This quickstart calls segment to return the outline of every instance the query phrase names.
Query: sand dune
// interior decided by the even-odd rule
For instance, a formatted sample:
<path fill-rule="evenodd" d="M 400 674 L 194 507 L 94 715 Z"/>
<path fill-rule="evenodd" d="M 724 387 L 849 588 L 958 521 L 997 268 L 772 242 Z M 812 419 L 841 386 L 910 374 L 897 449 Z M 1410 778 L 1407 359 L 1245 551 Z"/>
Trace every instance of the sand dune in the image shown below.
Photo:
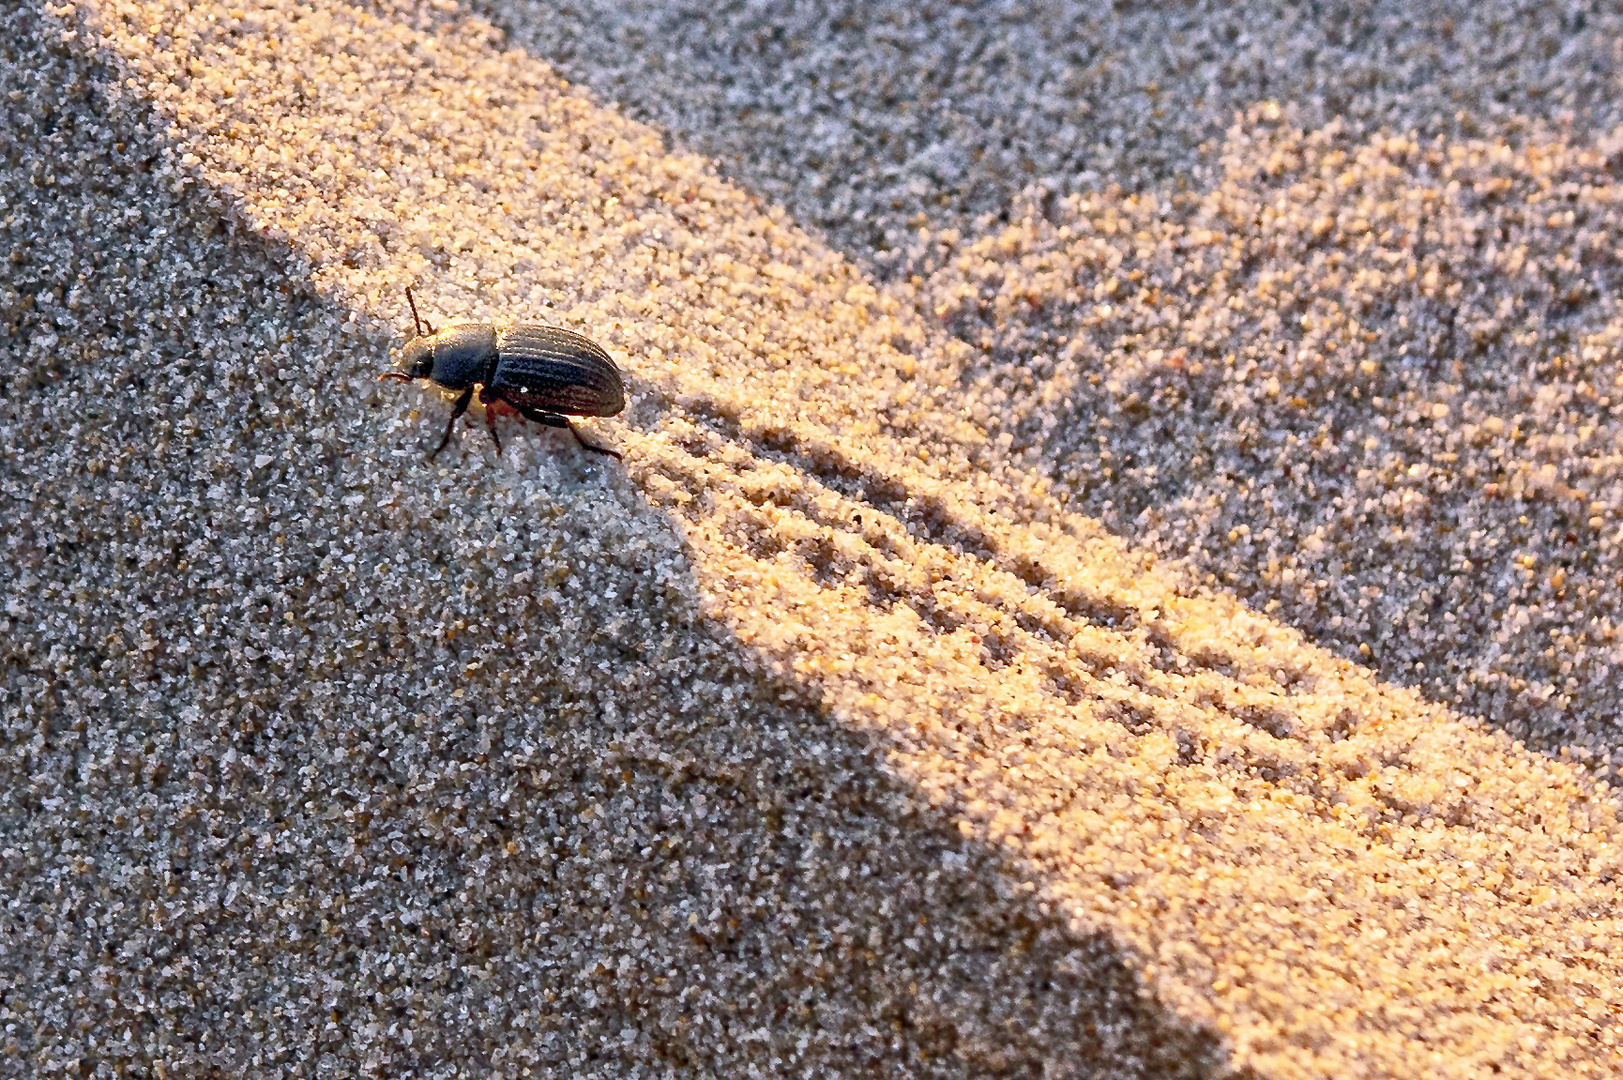
<path fill-rule="evenodd" d="M 839 1074 L 1609 1076 L 1619 1068 L 1616 802 L 1604 783 L 1477 720 L 1336 655 L 1395 618 L 1378 605 L 1339 638 L 1302 614 L 1448 561 L 1451 542 L 1388 550 L 1391 516 L 1330 515 L 1324 495 L 1347 463 L 1321 445 L 1248 481 L 1234 466 L 1258 441 L 1279 448 L 1344 409 L 1335 441 L 1426 468 L 1361 492 L 1426 535 L 1417 495 L 1466 533 L 1516 524 L 1492 495 L 1448 493 L 1506 450 L 1487 421 L 1536 387 L 1491 384 L 1422 399 L 1393 354 L 1416 317 L 1403 285 L 1449 294 L 1459 259 L 1418 257 L 1380 231 L 1462 214 L 1457 184 L 1496 184 L 1546 224 L 1526 223 L 1526 251 L 1564 252 L 1550 186 L 1607 207 L 1606 148 L 1543 142 L 1500 161 L 1489 142 L 1427 149 L 1303 129 L 1261 104 L 1224 144 L 1209 192 L 1033 198 L 976 237 L 944 218 L 877 271 L 650 129 L 569 84 L 482 19 L 455 8 L 106 2 L 8 15 L 6 88 L 22 119 L 6 137 L 7 325 L 14 361 L 5 396 L 6 814 L 7 1067 L 19 1075 L 161 1066 L 165 1074 Z M 500 458 L 474 422 L 437 461 L 424 460 L 446 409 L 436 396 L 375 381 L 402 335 L 407 283 L 439 321 L 533 317 L 591 334 L 623 362 L 633 404 L 591 432 L 626 453 L 624 467 L 580 455 L 553 432 L 510 433 Z M 1613 505 L 1603 431 L 1579 435 L 1554 406 L 1527 423 L 1550 462 L 1587 461 L 1585 476 L 1505 478 L 1507 499 L 1584 502 L 1586 538 L 1554 608 L 1531 591 L 1406 621 L 1422 663 L 1495 639 L 1457 630 L 1521 604 L 1568 625 L 1603 616 Z M 1615 696 L 1604 633 L 1583 645 L 1573 700 L 1599 717 Z M 1604 307 L 1566 340 L 1602 374 L 1613 363 Z M 1491 688 L 1509 700 L 1552 677 L 1530 669 L 1525 634 Z M 1306 280 L 1289 308 L 1264 252 Z M 1336 199 L 1335 177 L 1355 171 L 1372 208 Z M 1498 331 L 1567 302 L 1552 285 Z M 1172 523 L 1140 545 L 1120 537 L 1146 514 Z M 1165 563 L 1193 535 L 1212 561 Z M 1164 426 L 1094 439 L 1148 411 Z M 1324 571 L 1337 544 L 1376 558 Z M 1564 740 L 1605 750 L 1601 724 Z M 1545 693 L 1537 733 L 1560 743 Z M 1443 210 L 1404 217 L 1434 187 Z"/>

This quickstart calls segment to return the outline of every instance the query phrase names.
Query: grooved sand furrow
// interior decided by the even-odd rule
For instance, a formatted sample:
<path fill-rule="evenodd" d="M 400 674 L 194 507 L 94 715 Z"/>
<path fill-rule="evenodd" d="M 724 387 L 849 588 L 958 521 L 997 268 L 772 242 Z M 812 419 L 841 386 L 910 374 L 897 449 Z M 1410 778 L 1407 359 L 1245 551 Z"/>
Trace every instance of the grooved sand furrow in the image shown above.
<path fill-rule="evenodd" d="M 947 608 L 958 617 L 949 634 L 919 617 L 876 616 L 855 568 L 831 575 L 824 561 L 841 547 L 837 527 L 815 524 L 796 504 L 817 505 L 825 496 L 791 480 L 773 521 L 746 539 L 781 538 L 770 561 L 754 556 L 727 525 L 741 508 L 755 506 L 728 465 L 689 459 L 676 489 L 705 491 L 707 513 L 684 512 L 703 567 L 725 567 L 725 578 L 704 581 L 706 594 L 732 598 L 725 611 L 743 637 L 796 676 L 823 684 L 845 721 L 889 731 L 902 748 L 892 761 L 920 788 L 1030 859 L 1044 896 L 1063 902 L 1084 926 L 1099 918 L 1123 928 L 1173 1001 L 1190 982 L 1237 988 L 1300 1033 L 1342 1026 L 1367 1036 L 1335 1068 L 1406 1056 L 1402 1041 L 1379 1031 L 1409 1007 L 1376 1005 L 1373 985 L 1414 987 L 1414 971 L 1361 958 L 1355 942 L 1374 932 L 1382 955 L 1401 955 L 1441 973 L 1455 958 L 1447 925 L 1481 927 L 1484 913 L 1462 893 L 1426 886 L 1428 857 L 1415 852 L 1395 861 L 1389 841 L 1405 847 L 1421 836 L 1401 824 L 1418 807 L 1450 825 L 1435 836 L 1447 864 L 1504 858 L 1500 828 L 1480 812 L 1512 788 L 1488 779 L 1468 757 L 1502 742 L 1470 731 L 1414 698 L 1380 690 L 1337 662 L 1298 655 L 1311 687 L 1297 695 L 1205 670 L 1187 677 L 1147 664 L 1144 638 L 1050 615 L 1054 623 L 1085 639 L 1089 661 L 1010 625 L 1026 598 L 1024 583 L 951 549 L 919 552 L 893 536 L 893 565 L 911 569 L 902 591 L 912 612 Z M 1442 1025 L 1461 1046 L 1488 1046 L 1486 1018 L 1520 1027 L 1532 1014 L 1493 1009 L 1494 989 L 1460 979 Z M 1551 961 L 1587 980 L 1602 954 L 1553 945 L 1518 960 L 1521 970 L 1547 972 Z M 1228 942 L 1268 942 L 1264 957 L 1222 952 L 1239 971 L 1182 946 L 1216 921 Z M 1497 917 L 1537 938 L 1542 921 L 1507 896 Z M 1215 893 L 1189 903 L 1176 900 L 1182 881 L 1217 880 Z M 1209 625 L 1213 613 L 1185 599 L 1178 620 Z M 1062 696 L 1039 676 L 1057 668 L 1067 674 L 1072 692 Z M 1428 919 L 1415 924 L 1407 910 L 1418 888 L 1426 898 Z M 982 643 L 989 634 L 1004 634 L 1004 653 L 993 662 Z M 643 444 L 647 461 L 679 469 L 652 441 Z M 1566 874 L 1609 874 L 1600 864 L 1567 862 Z M 939 584 L 936 575 L 977 585 L 979 596 Z M 1152 913 L 1153 921 L 1115 920 L 1123 908 Z M 1289 996 L 1306 979 L 1317 988 L 1310 1002 Z M 1590 903 L 1608 904 L 1610 887 L 1598 881 Z M 822 538 L 823 559 L 795 557 Z M 1404 779 L 1389 783 L 1382 770 L 1395 764 Z"/>

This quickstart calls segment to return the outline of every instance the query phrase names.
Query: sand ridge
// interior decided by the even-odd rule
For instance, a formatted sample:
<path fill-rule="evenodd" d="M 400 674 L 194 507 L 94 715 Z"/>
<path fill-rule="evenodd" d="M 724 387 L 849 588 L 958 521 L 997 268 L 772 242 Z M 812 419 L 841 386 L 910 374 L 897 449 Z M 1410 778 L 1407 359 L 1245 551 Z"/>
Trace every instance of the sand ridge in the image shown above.
<path fill-rule="evenodd" d="M 477 21 L 357 7 L 222 12 L 111 3 L 86 8 L 78 45 L 135 81 L 121 92 L 153 104 L 175 151 L 161 174 L 191 180 L 313 283 L 327 305 L 310 332 L 354 343 L 325 370 L 284 348 L 270 407 L 317 418 L 314 428 L 283 423 L 278 453 L 247 452 L 262 433 L 223 413 L 219 468 L 281 471 L 291 485 L 317 463 L 342 485 L 305 488 L 310 523 L 343 538 L 303 572 L 329 584 L 287 608 L 285 656 L 352 650 L 297 706 L 306 723 L 358 725 L 361 744 L 406 729 L 404 701 L 474 692 L 481 709 L 450 726 L 491 755 L 489 731 L 546 716 L 503 663 L 543 617 L 555 674 L 520 665 L 541 686 L 591 687 L 567 736 L 589 759 L 596 737 L 629 724 L 645 760 L 664 761 L 658 720 L 676 710 L 719 769 L 755 715 L 725 679 L 674 658 L 705 637 L 682 613 L 692 604 L 734 636 L 745 660 L 784 701 L 812 701 L 880 758 L 901 796 L 1008 862 L 994 872 L 1000 902 L 1112 942 L 1176 1020 L 1149 1025 L 1158 1038 L 1182 1024 L 1218 1033 L 1231 1064 L 1275 1075 L 1613 1071 L 1615 805 L 1581 774 L 1392 688 L 1067 513 L 958 389 L 972 350 L 769 210 L 640 127 L 578 95 Z M 406 451 L 434 427 L 432 398 L 417 417 L 371 381 L 411 279 L 444 310 L 495 317 L 522 308 L 594 335 L 625 359 L 635 404 L 625 420 L 597 427 L 627 452 L 628 488 L 606 467 L 557 463 L 542 436 L 498 462 L 469 430 L 457 465 L 426 469 Z M 939 997 L 920 1009 L 960 1035 L 935 1068 L 996 1066 L 999 1038 Z M 748 1061 L 755 1045 L 785 1072 L 809 1068 L 805 1047 L 734 1027 L 683 1052 Z M 256 621 L 228 601 L 192 633 L 229 668 L 246 663 L 229 634 Z M 695 698 L 742 712 L 708 716 L 636 682 L 642 664 L 684 676 Z M 626 769 L 629 803 L 589 801 L 580 817 L 635 834 L 645 787 Z M 629 1007 L 625 1060 L 652 1052 L 655 1008 Z M 1102 1069 L 1155 1059 L 1127 1022 Z M 734 921 L 719 904 L 664 919 L 715 935 Z M 631 963 L 599 973 L 629 1001 L 655 975 Z M 201 512 L 272 522 L 225 486 Z M 514 1063 L 548 1061 L 546 1043 L 520 1036 L 505 1047 Z M 410 984 L 414 968 L 385 944 L 372 966 Z M 592 650 L 639 641 L 624 676 Z M 1109 1001 L 1113 984 L 1085 964 L 1095 981 L 1069 1001 Z M 772 844 L 735 819 L 720 832 L 759 850 Z M 529 768 L 546 753 L 533 735 L 507 752 Z M 250 408 L 252 377 L 227 390 L 224 403 Z M 587 892 L 612 888 L 581 850 Z M 554 895 L 559 879 L 532 872 L 528 895 Z M 544 833 L 521 827 L 505 848 L 512 857 Z M 853 865 L 805 851 L 843 883 Z M 616 922 L 580 910 L 569 932 Z M 687 819 L 703 836 L 708 803 L 697 797 Z M 801 767 L 855 752 L 821 747 Z M 916 1022 L 898 1046 L 921 1045 Z"/>

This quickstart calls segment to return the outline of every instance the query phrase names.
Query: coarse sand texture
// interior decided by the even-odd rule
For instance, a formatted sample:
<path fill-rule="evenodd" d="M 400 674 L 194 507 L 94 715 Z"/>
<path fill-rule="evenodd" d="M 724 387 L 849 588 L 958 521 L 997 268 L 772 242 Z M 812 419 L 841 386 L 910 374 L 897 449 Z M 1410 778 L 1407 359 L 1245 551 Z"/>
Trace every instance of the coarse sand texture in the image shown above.
<path fill-rule="evenodd" d="M 766 4 L 735 0 L 507 0 L 485 6 L 529 48 L 706 155 L 885 278 L 929 282 L 909 303 L 976 348 L 963 405 L 1054 481 L 1060 500 L 1306 632 L 1316 642 L 1553 753 L 1566 748 L 1612 776 L 1623 763 L 1623 678 L 1618 678 L 1623 498 L 1616 447 L 1623 441 L 1618 186 L 1623 137 L 1623 9 L 1493 2 L 1112 3 L 1107 10 L 1059 0 L 964 4 Z"/>
<path fill-rule="evenodd" d="M 0 183 L 6 359 L 1 406 L 0 1068 L 8 1075 L 1613 1077 L 1623 1072 L 1616 794 L 1591 772 L 1511 739 L 1617 700 L 1610 629 L 1575 642 L 1576 667 L 1538 667 L 1528 634 L 1591 614 L 1616 570 L 1614 449 L 1567 414 L 1611 408 L 1613 318 L 1549 279 L 1615 257 L 1609 143 L 1379 140 L 1256 105 L 1224 136 L 1206 189 L 1030 195 L 974 235 L 948 214 L 872 266 L 598 99 L 486 21 L 536 19 L 536 5 L 85 2 L 0 13 Z M 498 458 L 476 417 L 430 462 L 448 406 L 431 392 L 377 381 L 407 329 L 406 284 L 434 323 L 528 317 L 590 334 L 626 372 L 628 411 L 581 426 L 626 461 L 579 454 L 563 432 L 512 429 Z M 1535 317 L 1574 304 L 1567 343 L 1586 368 L 1544 405 L 1530 383 L 1404 367 L 1429 342 L 1422 304 L 1474 299 L 1491 349 L 1557 349 Z M 1508 626 L 1493 663 L 1458 658 L 1458 692 L 1393 684 L 1348 658 L 1401 617 L 1418 664 L 1498 641 L 1459 621 Z M 1423 617 L 1412 577 L 1458 557 L 1474 531 L 1486 566 L 1529 555 L 1526 581 L 1460 573 Z M 1583 514 L 1561 583 L 1540 537 L 1555 514 Z M 1484 724 L 1448 704 L 1493 699 L 1522 718 Z M 1572 726 L 1570 741 L 1603 755 L 1614 719 Z M 1196 536 L 1209 558 L 1160 559 Z M 1562 244 L 1583 212 L 1589 249 Z M 1246 480 L 1266 445 L 1268 485 Z"/>

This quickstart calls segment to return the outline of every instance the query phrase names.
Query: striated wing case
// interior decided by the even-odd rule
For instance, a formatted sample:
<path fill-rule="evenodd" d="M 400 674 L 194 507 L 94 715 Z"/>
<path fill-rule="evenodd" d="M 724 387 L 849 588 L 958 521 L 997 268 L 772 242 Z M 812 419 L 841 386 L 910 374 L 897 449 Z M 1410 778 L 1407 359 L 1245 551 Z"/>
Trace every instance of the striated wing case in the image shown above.
<path fill-rule="evenodd" d="M 497 332 L 498 360 L 490 388 L 506 401 L 538 410 L 585 416 L 611 416 L 623 411 L 625 400 L 621 375 L 606 351 L 586 337 L 568 330 L 532 323 L 518 323 Z"/>

